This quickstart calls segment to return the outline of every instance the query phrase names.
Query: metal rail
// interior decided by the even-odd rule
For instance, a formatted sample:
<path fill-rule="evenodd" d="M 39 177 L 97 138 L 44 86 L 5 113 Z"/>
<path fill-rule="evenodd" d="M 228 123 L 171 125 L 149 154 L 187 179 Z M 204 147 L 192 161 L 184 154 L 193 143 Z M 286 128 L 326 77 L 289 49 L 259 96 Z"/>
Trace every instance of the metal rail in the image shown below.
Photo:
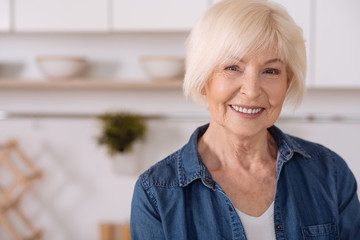
<path fill-rule="evenodd" d="M 0 109 L 0 120 L 21 119 L 90 119 L 95 118 L 100 114 L 90 113 L 62 112 L 23 112 L 1 111 Z M 331 122 L 360 123 L 360 115 L 342 114 L 310 114 L 284 114 L 279 117 L 278 121 L 283 122 Z M 150 120 L 182 120 L 186 121 L 197 120 L 207 121 L 209 118 L 209 114 L 199 113 L 200 114 L 192 113 L 168 113 L 166 114 L 141 114 L 145 119 Z"/>

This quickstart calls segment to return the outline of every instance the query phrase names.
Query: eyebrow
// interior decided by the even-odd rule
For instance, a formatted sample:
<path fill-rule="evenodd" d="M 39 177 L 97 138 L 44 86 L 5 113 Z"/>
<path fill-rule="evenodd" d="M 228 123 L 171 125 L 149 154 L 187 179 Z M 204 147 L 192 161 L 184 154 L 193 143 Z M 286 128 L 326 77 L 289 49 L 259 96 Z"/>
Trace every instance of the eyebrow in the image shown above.
<path fill-rule="evenodd" d="M 278 62 L 283 63 L 283 61 L 281 59 L 277 58 L 273 59 L 271 59 L 265 62 L 265 64 L 269 64 L 274 62 Z"/>
<path fill-rule="evenodd" d="M 275 58 L 273 59 L 268 60 L 263 64 L 268 64 L 276 62 L 279 62 L 283 64 L 284 63 L 283 60 L 282 60 L 279 58 Z M 231 58 L 237 60 L 235 61 L 243 62 L 243 60 L 237 57 L 233 57 Z"/>

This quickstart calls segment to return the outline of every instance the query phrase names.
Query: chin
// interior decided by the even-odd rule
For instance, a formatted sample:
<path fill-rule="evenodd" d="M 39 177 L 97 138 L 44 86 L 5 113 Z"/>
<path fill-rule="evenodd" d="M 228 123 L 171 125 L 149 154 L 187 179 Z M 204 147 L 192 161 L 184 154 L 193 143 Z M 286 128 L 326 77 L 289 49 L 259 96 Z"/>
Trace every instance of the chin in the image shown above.
<path fill-rule="evenodd" d="M 256 126 L 245 124 L 241 125 L 237 124 L 233 124 L 227 127 L 229 133 L 237 135 L 243 137 L 250 137 L 255 136 L 261 133 L 262 132 L 266 132 L 268 127 L 264 126 L 254 125 Z"/>

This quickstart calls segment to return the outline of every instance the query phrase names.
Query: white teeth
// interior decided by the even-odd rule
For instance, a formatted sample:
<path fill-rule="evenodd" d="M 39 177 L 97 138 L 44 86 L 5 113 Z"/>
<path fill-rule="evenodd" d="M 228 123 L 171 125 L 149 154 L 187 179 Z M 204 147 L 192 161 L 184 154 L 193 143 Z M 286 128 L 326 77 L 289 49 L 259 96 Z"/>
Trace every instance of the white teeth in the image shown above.
<path fill-rule="evenodd" d="M 262 108 L 258 108 L 250 109 L 249 107 L 249 109 L 233 105 L 231 105 L 233 109 L 239 112 L 249 114 L 254 114 L 260 112 Z"/>

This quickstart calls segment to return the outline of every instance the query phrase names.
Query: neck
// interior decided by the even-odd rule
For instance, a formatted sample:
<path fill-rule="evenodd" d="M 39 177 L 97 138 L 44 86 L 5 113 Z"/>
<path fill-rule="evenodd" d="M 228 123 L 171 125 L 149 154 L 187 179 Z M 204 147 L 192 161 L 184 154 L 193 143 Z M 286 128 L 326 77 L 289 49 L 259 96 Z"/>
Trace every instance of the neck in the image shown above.
<path fill-rule="evenodd" d="M 199 152 L 210 171 L 233 169 L 241 168 L 247 170 L 255 169 L 272 163 L 276 161 L 277 151 L 276 144 L 269 132 L 265 129 L 262 131 L 251 136 L 245 136 L 238 134 L 230 133 L 223 129 L 219 129 L 210 125 L 206 132 L 199 141 Z"/>

